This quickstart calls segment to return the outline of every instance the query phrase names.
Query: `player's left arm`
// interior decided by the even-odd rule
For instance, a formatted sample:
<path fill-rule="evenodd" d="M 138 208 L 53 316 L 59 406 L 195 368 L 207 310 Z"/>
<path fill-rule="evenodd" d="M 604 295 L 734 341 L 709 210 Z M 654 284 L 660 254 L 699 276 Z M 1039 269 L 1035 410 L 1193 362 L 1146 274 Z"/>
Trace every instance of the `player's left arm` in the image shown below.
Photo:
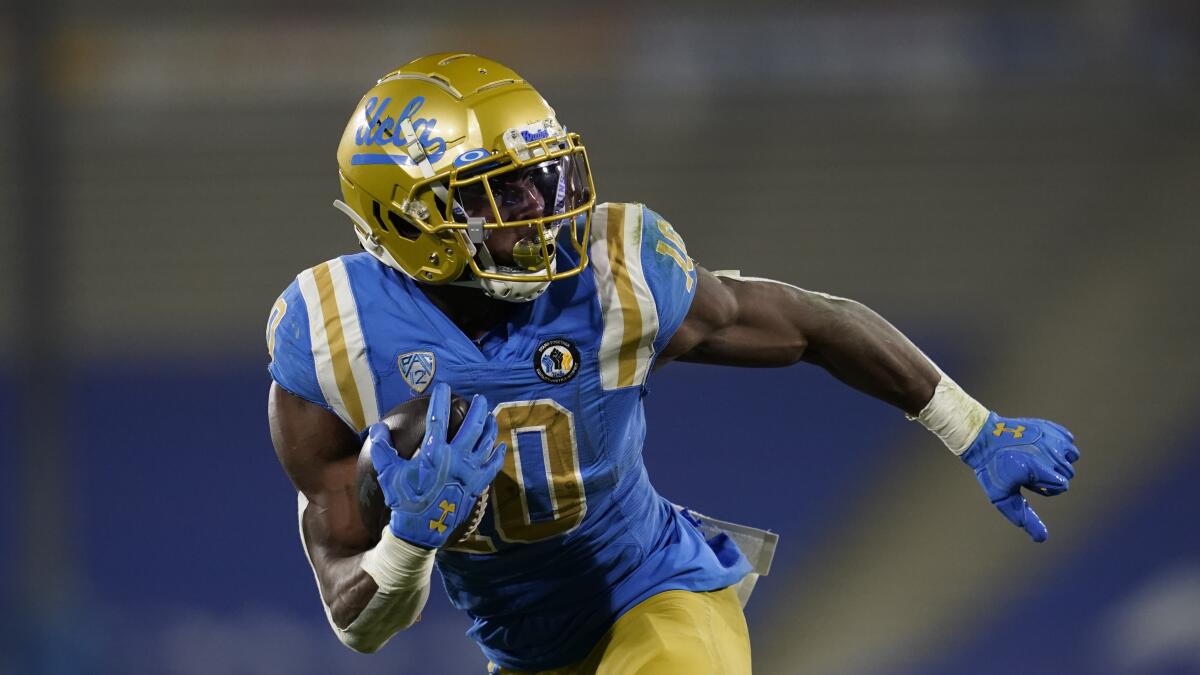
<path fill-rule="evenodd" d="M 1034 541 L 1045 541 L 1048 531 L 1020 493 L 1023 487 L 1048 496 L 1066 491 L 1079 455 L 1071 435 L 1063 426 L 1044 420 L 1002 418 L 967 395 L 896 328 L 861 303 L 768 280 L 717 276 L 697 266 L 697 290 L 687 314 L 656 360 L 660 364 L 673 360 L 752 367 L 785 366 L 801 361 L 821 366 L 844 383 L 903 410 L 939 436 L 951 450 L 971 466 L 990 500 L 1013 524 L 1026 530 Z"/>
<path fill-rule="evenodd" d="M 779 367 L 804 361 L 823 367 L 844 383 L 901 409 L 916 416 L 932 396 L 941 374 L 908 339 L 889 323 L 861 303 L 772 281 L 718 276 L 697 265 L 697 290 L 687 315 L 657 360 L 659 364 L 672 360 L 750 367 Z"/>

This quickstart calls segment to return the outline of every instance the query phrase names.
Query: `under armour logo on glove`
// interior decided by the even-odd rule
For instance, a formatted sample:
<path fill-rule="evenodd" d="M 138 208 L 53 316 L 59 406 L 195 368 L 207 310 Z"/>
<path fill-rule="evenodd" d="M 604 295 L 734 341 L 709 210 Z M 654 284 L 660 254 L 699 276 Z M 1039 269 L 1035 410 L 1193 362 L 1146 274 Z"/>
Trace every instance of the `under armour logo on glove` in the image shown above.
<path fill-rule="evenodd" d="M 444 498 L 438 505 L 441 510 L 441 514 L 438 519 L 429 521 L 429 529 L 436 530 L 439 534 L 444 533 L 447 528 L 446 519 L 448 515 L 454 513 L 456 509 L 456 504 L 448 502 Z"/>
<path fill-rule="evenodd" d="M 989 499 L 1010 522 L 1026 531 L 1035 543 L 1045 541 L 1049 535 L 1046 526 L 1021 494 L 1021 488 L 1033 489 L 1049 497 L 1066 491 L 1075 473 L 1074 464 L 1081 456 L 1073 443 L 1075 437 L 1064 427 L 1051 421 L 1034 419 L 1005 419 L 992 412 L 976 438 L 963 454 L 961 459 L 971 467 Z"/>

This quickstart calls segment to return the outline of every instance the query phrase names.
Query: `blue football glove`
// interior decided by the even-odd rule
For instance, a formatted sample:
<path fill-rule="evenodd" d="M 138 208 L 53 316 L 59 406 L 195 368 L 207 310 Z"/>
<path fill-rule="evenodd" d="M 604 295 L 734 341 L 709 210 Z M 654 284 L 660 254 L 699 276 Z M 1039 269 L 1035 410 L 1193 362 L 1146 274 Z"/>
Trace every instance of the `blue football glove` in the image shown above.
<path fill-rule="evenodd" d="M 391 509 L 390 529 L 395 536 L 410 543 L 432 549 L 442 547 L 463 518 L 469 518 L 476 501 L 502 468 L 506 447 L 503 442 L 496 446 L 497 426 L 484 396 L 477 394 L 453 440 L 447 440 L 447 427 L 450 410 L 450 387 L 443 382 L 433 387 L 426 422 L 426 433 L 418 452 L 409 460 L 400 457 L 390 443 L 390 432 L 385 423 L 376 423 L 369 428 L 368 440 L 371 456 L 386 503 Z"/>
<path fill-rule="evenodd" d="M 1048 534 L 1047 528 L 1020 493 L 1022 487 L 1050 496 L 1065 492 L 1075 474 L 1072 464 L 1079 459 L 1079 451 L 1073 444 L 1073 435 L 1063 426 L 1047 420 L 1020 418 L 1003 418 L 992 412 L 976 438 L 961 457 L 972 469 L 991 502 L 1010 522 L 1026 531 L 1035 542 L 1046 541 Z"/>

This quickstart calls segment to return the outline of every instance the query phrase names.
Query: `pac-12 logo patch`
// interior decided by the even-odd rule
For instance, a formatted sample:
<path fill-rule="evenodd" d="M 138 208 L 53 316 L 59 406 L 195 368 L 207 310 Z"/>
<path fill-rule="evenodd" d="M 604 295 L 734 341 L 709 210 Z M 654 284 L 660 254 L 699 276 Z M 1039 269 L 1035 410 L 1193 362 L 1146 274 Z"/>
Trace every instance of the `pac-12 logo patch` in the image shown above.
<path fill-rule="evenodd" d="M 416 351 L 402 354 L 397 359 L 400 372 L 407 384 L 418 394 L 422 393 L 428 386 L 432 380 L 436 367 L 435 353 L 428 351 Z"/>
<path fill-rule="evenodd" d="M 579 369 L 580 359 L 578 350 L 572 342 L 559 338 L 544 341 L 539 345 L 534 354 L 534 368 L 539 378 L 548 383 L 557 384 L 565 382 L 573 378 Z"/>

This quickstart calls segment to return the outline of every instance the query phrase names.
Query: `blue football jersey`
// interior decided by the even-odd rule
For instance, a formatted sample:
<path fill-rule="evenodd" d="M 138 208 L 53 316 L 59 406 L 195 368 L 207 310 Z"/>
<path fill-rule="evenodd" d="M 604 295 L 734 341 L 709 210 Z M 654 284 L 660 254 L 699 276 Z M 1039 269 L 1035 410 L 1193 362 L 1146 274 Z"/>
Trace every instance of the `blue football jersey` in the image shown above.
<path fill-rule="evenodd" d="M 708 539 L 651 486 L 641 456 L 646 427 L 642 399 L 654 360 L 684 319 L 696 291 L 697 275 L 681 238 L 663 218 L 639 204 L 602 204 L 595 211 L 589 247 L 590 265 L 578 276 L 553 282 L 538 299 L 518 306 L 510 320 L 474 342 L 430 302 L 417 283 L 365 253 L 340 257 L 301 273 L 272 308 L 267 331 L 271 375 L 282 388 L 332 411 L 359 433 L 392 408 L 444 380 L 458 396 L 485 394 L 493 405 L 501 439 L 510 447 L 504 468 L 492 484 L 488 508 L 478 531 L 463 543 L 440 550 L 436 560 L 452 604 L 474 619 L 469 633 L 489 659 L 508 669 L 535 670 L 559 667 L 581 659 L 620 615 L 651 595 L 671 589 L 710 591 L 734 584 L 750 571 L 750 564 L 727 536 Z M 577 264 L 571 246 L 559 246 L 563 264 Z"/>

